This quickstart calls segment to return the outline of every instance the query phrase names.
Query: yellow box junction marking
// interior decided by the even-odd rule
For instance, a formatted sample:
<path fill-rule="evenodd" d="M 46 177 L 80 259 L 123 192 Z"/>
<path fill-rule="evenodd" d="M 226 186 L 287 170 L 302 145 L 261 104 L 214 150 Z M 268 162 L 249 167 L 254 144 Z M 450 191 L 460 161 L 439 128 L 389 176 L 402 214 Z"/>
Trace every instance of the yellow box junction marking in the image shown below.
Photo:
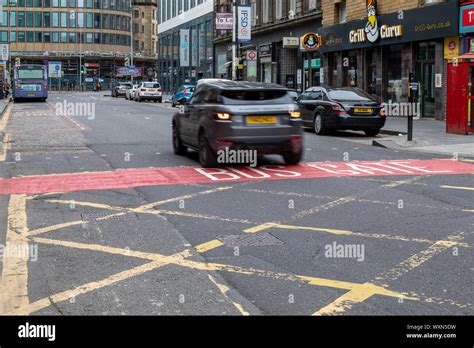
<path fill-rule="evenodd" d="M 3 258 L 3 268 L 0 289 L 0 313 L 4 315 L 23 315 L 28 313 L 29 300 L 28 297 L 28 262 L 30 254 L 27 237 L 27 226 L 26 201 L 24 195 L 12 195 L 9 200 L 6 242 Z"/>

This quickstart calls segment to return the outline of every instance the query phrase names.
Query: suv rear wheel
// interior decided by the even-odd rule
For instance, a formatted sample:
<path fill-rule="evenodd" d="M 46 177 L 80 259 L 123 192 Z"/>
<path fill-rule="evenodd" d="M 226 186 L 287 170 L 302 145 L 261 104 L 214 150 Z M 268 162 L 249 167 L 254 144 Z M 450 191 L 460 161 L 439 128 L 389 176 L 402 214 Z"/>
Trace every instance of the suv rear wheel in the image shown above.
<path fill-rule="evenodd" d="M 173 149 L 175 154 L 178 155 L 186 155 L 187 151 L 187 147 L 183 145 L 182 141 L 181 141 L 178 129 L 175 123 L 174 122 L 172 127 L 173 139 Z"/>
<path fill-rule="evenodd" d="M 210 168 L 218 166 L 217 165 L 217 161 L 216 156 L 210 147 L 206 138 L 205 134 L 204 133 L 200 135 L 199 140 L 199 161 L 202 167 L 206 168 Z"/>
<path fill-rule="evenodd" d="M 293 165 L 298 163 L 301 161 L 302 157 L 302 151 L 298 151 L 300 152 L 292 153 L 294 152 L 284 154 L 283 157 L 285 161 L 285 163 L 289 165 Z"/>

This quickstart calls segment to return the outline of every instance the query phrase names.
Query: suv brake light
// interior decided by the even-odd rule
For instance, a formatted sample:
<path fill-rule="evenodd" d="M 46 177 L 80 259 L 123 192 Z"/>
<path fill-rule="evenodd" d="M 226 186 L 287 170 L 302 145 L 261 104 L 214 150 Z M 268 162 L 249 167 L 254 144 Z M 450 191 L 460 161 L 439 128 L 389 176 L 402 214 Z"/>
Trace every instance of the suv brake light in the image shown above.
<path fill-rule="evenodd" d="M 231 115 L 227 113 L 218 113 L 214 115 L 215 119 L 222 121 L 230 121 L 231 119 Z"/>

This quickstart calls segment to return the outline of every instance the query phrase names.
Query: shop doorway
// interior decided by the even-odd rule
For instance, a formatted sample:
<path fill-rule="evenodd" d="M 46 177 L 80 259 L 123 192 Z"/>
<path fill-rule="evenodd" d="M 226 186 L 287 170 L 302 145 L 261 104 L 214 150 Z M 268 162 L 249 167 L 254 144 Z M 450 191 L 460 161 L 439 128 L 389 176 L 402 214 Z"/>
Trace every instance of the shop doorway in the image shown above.
<path fill-rule="evenodd" d="M 423 117 L 435 117 L 435 43 L 431 42 L 427 43 L 425 42 L 418 45 L 418 59 L 416 65 L 416 79 L 420 84 L 420 93 L 419 100 L 421 104 L 421 113 Z"/>

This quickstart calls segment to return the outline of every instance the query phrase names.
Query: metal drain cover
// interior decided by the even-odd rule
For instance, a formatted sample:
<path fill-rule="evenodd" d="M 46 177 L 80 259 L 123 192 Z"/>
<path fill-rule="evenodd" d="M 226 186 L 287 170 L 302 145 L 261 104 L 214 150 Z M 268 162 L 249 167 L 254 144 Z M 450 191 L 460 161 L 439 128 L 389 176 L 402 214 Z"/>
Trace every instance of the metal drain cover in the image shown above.
<path fill-rule="evenodd" d="M 225 245 L 229 247 L 252 246 L 263 246 L 282 245 L 285 243 L 268 232 L 262 232 L 257 234 L 247 235 L 233 235 L 222 237 L 222 236 L 217 238 Z"/>
<path fill-rule="evenodd" d="M 84 222 L 92 222 L 113 221 L 136 221 L 139 219 L 135 213 L 127 211 L 117 211 L 115 212 L 85 212 L 81 213 L 81 217 Z M 111 217 L 107 217 L 111 215 L 115 215 Z"/>

